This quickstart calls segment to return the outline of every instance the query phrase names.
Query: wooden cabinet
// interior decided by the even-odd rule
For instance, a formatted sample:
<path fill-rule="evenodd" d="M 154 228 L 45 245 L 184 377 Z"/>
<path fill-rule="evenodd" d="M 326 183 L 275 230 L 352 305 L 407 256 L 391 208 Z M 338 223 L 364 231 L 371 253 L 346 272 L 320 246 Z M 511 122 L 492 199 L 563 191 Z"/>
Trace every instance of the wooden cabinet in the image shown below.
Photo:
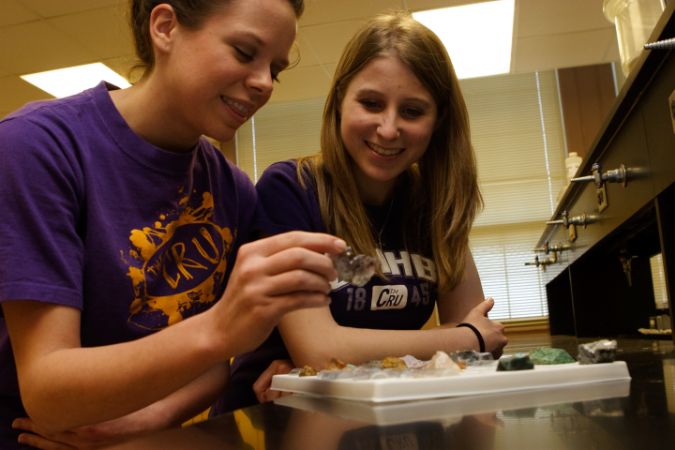
<path fill-rule="evenodd" d="M 660 252 L 663 257 L 669 295 L 669 315 L 673 318 L 673 298 L 675 294 L 675 249 L 673 245 L 675 229 L 675 135 L 672 124 L 670 98 L 675 88 L 675 50 L 650 50 L 643 53 L 619 94 L 608 117 L 586 156 L 578 175 L 589 176 L 594 172 L 601 174 L 626 168 L 627 179 L 625 183 L 604 182 L 601 190 L 594 181 L 571 184 L 562 197 L 552 220 L 563 220 L 563 224 L 548 225 L 537 244 L 536 249 L 570 247 L 555 254 L 556 262 L 546 267 L 545 274 L 551 333 L 581 336 L 635 335 L 638 328 L 649 328 L 649 317 L 656 313 L 650 270 L 649 257 Z M 674 5 L 671 1 L 652 35 L 652 40 L 669 38 L 675 35 Z"/>

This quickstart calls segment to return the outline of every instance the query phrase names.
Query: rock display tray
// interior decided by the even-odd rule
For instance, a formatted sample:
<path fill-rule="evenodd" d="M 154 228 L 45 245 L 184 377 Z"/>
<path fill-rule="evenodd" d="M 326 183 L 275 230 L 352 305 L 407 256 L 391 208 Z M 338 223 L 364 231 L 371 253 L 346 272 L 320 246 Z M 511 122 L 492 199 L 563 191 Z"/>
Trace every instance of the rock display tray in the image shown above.
<path fill-rule="evenodd" d="M 384 425 L 394 425 L 413 421 L 442 420 L 446 423 L 461 420 L 462 416 L 496 412 L 504 410 L 515 410 L 527 408 L 542 407 L 564 403 L 591 402 L 602 400 L 628 397 L 630 390 L 630 378 L 621 380 L 594 382 L 585 384 L 522 390 L 455 397 L 438 398 L 396 402 L 374 403 L 300 395 L 286 395 L 273 401 L 277 404 L 305 411 L 324 413 L 371 424 Z"/>
<path fill-rule="evenodd" d="M 631 380 L 625 361 L 584 365 L 576 363 L 553 365 L 536 365 L 534 369 L 518 371 L 497 372 L 496 361 L 490 365 L 469 367 L 456 375 L 420 377 L 398 377 L 374 379 L 323 379 L 316 376 L 307 376 L 301 377 L 295 374 L 275 375 L 272 379 L 271 389 L 307 395 L 377 403 L 450 397 L 515 391 L 542 388 L 554 388 L 620 380 Z"/>

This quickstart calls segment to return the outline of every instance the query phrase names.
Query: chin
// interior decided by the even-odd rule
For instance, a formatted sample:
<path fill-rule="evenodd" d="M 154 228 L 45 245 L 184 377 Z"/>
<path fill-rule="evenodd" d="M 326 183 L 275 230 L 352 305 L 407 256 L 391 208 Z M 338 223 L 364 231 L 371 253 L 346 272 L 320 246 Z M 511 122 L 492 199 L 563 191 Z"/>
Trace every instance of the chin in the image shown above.
<path fill-rule="evenodd" d="M 368 176 L 375 181 L 382 182 L 390 182 L 396 179 L 403 171 L 397 170 L 394 171 L 390 170 L 383 170 L 374 168 L 367 171 Z"/>
<path fill-rule="evenodd" d="M 215 141 L 222 143 L 227 142 L 233 140 L 236 132 L 236 130 L 231 130 L 221 130 L 216 132 L 205 134 L 205 136 Z"/>

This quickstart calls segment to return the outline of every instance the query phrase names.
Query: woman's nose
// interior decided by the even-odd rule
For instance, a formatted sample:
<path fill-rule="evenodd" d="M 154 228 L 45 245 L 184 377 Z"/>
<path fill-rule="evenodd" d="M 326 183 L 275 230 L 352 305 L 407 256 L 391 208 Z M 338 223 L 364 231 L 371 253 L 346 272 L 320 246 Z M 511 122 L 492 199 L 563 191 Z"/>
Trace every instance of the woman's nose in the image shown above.
<path fill-rule="evenodd" d="M 383 115 L 380 123 L 377 128 L 377 132 L 379 136 L 386 140 L 393 140 L 397 139 L 400 135 L 400 130 L 398 126 L 397 119 L 389 115 Z"/>
<path fill-rule="evenodd" d="M 246 82 L 248 87 L 265 96 L 271 95 L 273 88 L 273 80 L 271 72 L 269 70 L 261 69 L 253 72 L 248 76 Z"/>

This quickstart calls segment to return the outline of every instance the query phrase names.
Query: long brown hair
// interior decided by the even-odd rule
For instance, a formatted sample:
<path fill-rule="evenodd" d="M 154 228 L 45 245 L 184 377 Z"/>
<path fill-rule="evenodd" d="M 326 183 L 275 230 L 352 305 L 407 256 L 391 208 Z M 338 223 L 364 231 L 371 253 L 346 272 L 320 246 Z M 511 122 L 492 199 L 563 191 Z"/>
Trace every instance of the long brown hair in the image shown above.
<path fill-rule="evenodd" d="M 380 15 L 366 23 L 348 43 L 338 64 L 324 109 L 321 133 L 321 151 L 319 155 L 301 159 L 298 165 L 298 176 L 302 177 L 303 170 L 309 169 L 316 180 L 322 218 L 329 231 L 343 238 L 359 253 L 375 255 L 375 240 L 353 176 L 354 163 L 346 150 L 340 131 L 340 105 L 350 82 L 372 59 L 385 53 L 393 53 L 411 70 L 436 100 L 438 114 L 437 121 L 429 146 L 421 159 L 398 178 L 397 201 L 404 201 L 406 246 L 413 249 L 431 248 L 439 276 L 439 287 L 445 291 L 454 288 L 463 277 L 468 246 L 468 236 L 477 211 L 483 205 L 477 181 L 476 162 L 470 138 L 468 114 L 455 72 L 445 48 L 436 35 L 404 11 Z"/>

